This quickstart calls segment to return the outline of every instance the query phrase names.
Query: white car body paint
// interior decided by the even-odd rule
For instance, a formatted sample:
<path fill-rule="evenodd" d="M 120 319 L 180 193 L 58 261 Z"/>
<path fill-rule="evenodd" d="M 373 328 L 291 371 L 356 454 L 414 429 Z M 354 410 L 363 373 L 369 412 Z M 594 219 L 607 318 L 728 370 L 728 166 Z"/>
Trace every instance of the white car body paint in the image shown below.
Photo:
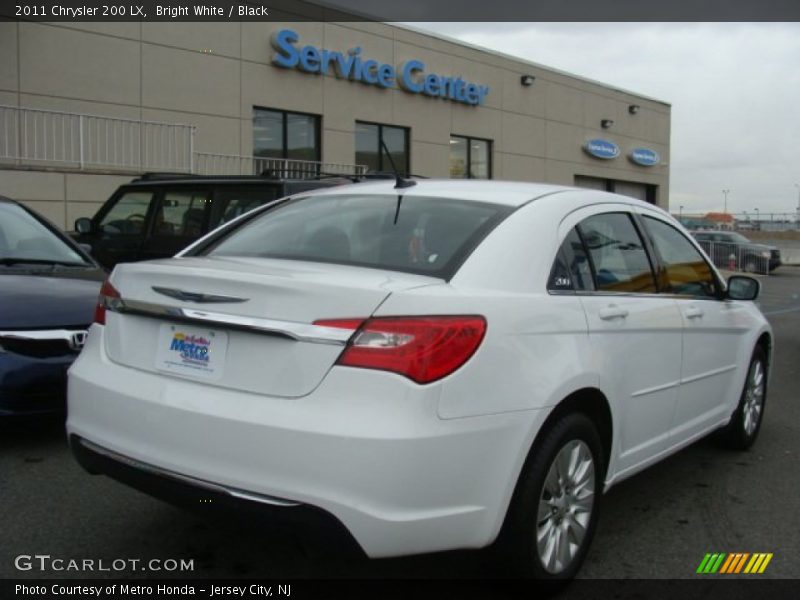
<path fill-rule="evenodd" d="M 395 373 L 333 365 L 343 347 L 229 329 L 224 371 L 219 380 L 209 381 L 161 371 L 155 365 L 157 331 L 167 319 L 108 312 L 106 325 L 93 325 L 85 348 L 70 370 L 68 432 L 110 451 L 168 471 L 241 490 L 319 507 L 338 518 L 372 558 L 488 545 L 499 533 L 525 458 L 551 411 L 571 393 L 588 388 L 599 390 L 608 401 L 614 426 L 605 489 L 726 423 L 737 405 L 754 345 L 771 328 L 752 301 L 681 299 L 666 295 L 548 293 L 547 282 L 558 248 L 568 231 L 588 215 L 619 211 L 650 215 L 683 230 L 667 213 L 637 200 L 600 192 L 531 184 L 494 182 L 420 181 L 402 194 L 500 203 L 520 207 L 489 234 L 448 281 L 426 276 L 347 266 L 272 259 L 188 257 L 201 240 L 174 259 L 118 266 L 110 280 L 126 300 L 198 309 L 198 305 L 166 298 L 151 289 L 160 286 L 250 299 L 247 303 L 213 305 L 214 312 L 302 324 L 324 319 L 351 317 L 472 314 L 486 317 L 487 332 L 477 351 L 463 366 L 439 381 L 423 386 Z M 318 190 L 304 195 L 397 194 L 391 181 Z M 604 319 L 607 310 L 627 311 L 624 319 Z"/>

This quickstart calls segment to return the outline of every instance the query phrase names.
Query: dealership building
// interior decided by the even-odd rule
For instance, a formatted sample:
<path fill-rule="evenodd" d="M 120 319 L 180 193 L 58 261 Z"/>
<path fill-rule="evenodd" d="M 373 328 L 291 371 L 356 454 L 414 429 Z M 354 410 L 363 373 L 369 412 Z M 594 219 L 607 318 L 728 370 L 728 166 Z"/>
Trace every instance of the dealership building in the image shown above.
<path fill-rule="evenodd" d="M 484 178 L 555 183 L 615 191 L 668 207 L 670 105 L 659 101 L 513 57 L 398 25 L 367 22 L 191 22 L 41 23 L 0 21 L 0 194 L 24 201 L 66 229 L 77 217 L 91 216 L 117 186 L 146 171 L 209 174 L 271 174 L 297 177 L 323 173 L 355 173 L 396 169 L 419 176 L 443 178 Z"/>

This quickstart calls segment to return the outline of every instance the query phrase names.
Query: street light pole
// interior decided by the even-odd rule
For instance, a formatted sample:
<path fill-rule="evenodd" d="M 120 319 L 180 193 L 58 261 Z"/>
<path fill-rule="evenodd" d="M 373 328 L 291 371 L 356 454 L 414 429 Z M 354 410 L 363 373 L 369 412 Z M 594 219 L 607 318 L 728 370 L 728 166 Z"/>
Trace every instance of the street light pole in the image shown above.
<path fill-rule="evenodd" d="M 685 206 L 681 205 L 679 207 L 679 221 L 682 220 L 682 211 L 684 207 Z M 800 206 L 799 209 L 800 211 Z"/>
<path fill-rule="evenodd" d="M 727 214 L 727 203 L 728 195 L 731 191 L 728 189 L 723 189 L 722 192 L 724 196 L 724 214 Z"/>
<path fill-rule="evenodd" d="M 796 183 L 794 184 L 798 191 L 798 203 L 796 217 L 796 228 L 800 230 L 800 184 Z"/>

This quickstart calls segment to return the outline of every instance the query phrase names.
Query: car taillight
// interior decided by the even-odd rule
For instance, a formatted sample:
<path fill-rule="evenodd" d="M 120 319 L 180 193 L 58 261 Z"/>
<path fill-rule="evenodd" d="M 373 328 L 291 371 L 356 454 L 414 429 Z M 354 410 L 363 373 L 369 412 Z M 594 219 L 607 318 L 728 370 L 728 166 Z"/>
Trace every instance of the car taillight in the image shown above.
<path fill-rule="evenodd" d="M 486 321 L 482 316 L 463 316 L 389 317 L 372 318 L 365 321 L 358 329 L 337 361 L 338 365 L 391 371 L 405 376 L 420 384 L 431 383 L 450 374 L 462 366 L 476 351 L 485 335 Z M 317 320 L 316 325 L 349 328 L 357 328 L 359 320 L 354 319 Z"/>
<path fill-rule="evenodd" d="M 99 293 L 98 301 L 94 313 L 94 322 L 103 325 L 105 325 L 107 305 L 112 302 L 121 298 L 120 294 L 107 279 L 103 283 Z"/>

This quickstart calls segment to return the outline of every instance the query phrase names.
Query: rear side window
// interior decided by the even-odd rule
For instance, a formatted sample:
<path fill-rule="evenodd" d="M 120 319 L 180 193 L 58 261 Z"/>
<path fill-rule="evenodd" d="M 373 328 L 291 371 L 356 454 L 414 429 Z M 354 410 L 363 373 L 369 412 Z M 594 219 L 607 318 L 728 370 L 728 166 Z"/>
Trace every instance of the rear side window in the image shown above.
<path fill-rule="evenodd" d="M 511 207 L 493 204 L 452 199 L 389 195 L 371 196 L 326 195 L 294 199 L 279 205 L 231 232 L 204 253 L 211 256 L 247 256 L 324 262 L 402 271 L 449 279 L 486 234 L 512 211 Z"/>
<path fill-rule="evenodd" d="M 152 234 L 162 236 L 191 237 L 199 237 L 203 232 L 206 214 L 209 204 L 209 190 L 196 191 L 188 190 L 167 190 L 160 206 L 156 212 Z"/>
<path fill-rule="evenodd" d="M 711 268 L 694 245 L 675 228 L 659 220 L 645 216 L 644 220 L 664 269 L 662 287 L 666 291 L 677 294 L 704 297 L 715 297 L 717 292 L 717 285 Z"/>
<path fill-rule="evenodd" d="M 630 216 L 625 213 L 607 213 L 590 217 L 581 222 L 578 227 L 589 253 L 594 269 L 597 290 L 628 293 L 656 293 L 656 286 L 650 262 L 642 240 Z"/>
<path fill-rule="evenodd" d="M 555 291 L 574 290 L 578 291 L 595 290 L 589 261 L 582 242 L 576 230 L 572 229 L 563 242 L 552 270 L 548 289 Z"/>

